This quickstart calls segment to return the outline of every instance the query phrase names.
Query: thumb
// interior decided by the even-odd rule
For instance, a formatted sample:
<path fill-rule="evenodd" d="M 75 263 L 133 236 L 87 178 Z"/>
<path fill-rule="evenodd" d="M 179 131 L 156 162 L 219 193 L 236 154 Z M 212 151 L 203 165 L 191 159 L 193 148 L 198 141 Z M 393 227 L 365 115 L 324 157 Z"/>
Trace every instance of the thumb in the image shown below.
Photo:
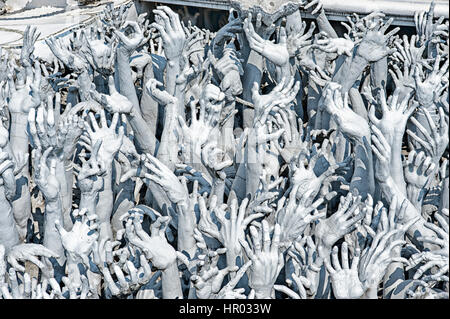
<path fill-rule="evenodd" d="M 67 233 L 67 232 L 61 225 L 59 220 L 56 220 L 54 223 L 56 228 L 58 231 L 61 237 L 64 237 Z"/>
<path fill-rule="evenodd" d="M 130 43 L 129 39 L 121 32 L 117 30 L 115 30 L 113 31 L 115 35 L 116 35 L 120 42 L 121 42 L 126 45 L 129 45 Z"/>
<path fill-rule="evenodd" d="M 132 177 L 136 176 L 137 172 L 137 170 L 138 169 L 135 168 L 131 169 L 126 172 L 121 176 L 120 181 L 122 183 L 126 181 Z"/>

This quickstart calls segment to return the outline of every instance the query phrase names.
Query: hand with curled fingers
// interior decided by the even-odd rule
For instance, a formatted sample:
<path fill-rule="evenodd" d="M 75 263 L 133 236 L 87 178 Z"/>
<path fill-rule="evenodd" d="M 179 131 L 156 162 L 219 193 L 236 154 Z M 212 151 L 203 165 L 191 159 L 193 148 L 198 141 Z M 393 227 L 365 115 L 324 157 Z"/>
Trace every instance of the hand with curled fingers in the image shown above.
<path fill-rule="evenodd" d="M 433 104 L 437 102 L 444 91 L 448 89 L 448 75 L 449 61 L 448 56 L 445 60 L 444 64 L 442 66 L 441 63 L 442 57 L 439 55 L 436 57 L 434 65 L 431 71 L 425 74 L 421 70 L 420 66 L 416 64 L 413 75 L 415 86 L 415 95 L 417 100 L 421 106 L 428 108 Z"/>
<path fill-rule="evenodd" d="M 149 181 L 154 182 L 161 186 L 164 190 L 171 201 L 176 204 L 182 202 L 188 202 L 188 194 L 185 188 L 174 173 L 165 165 L 160 161 L 151 155 L 147 153 L 144 158 L 144 166 L 149 171 L 144 173 L 144 177 Z"/>
<path fill-rule="evenodd" d="M 223 204 L 215 208 L 214 211 L 216 217 L 220 224 L 219 238 L 217 238 L 223 245 L 226 249 L 227 264 L 230 266 L 236 265 L 236 258 L 242 255 L 240 241 L 245 239 L 245 232 L 249 224 L 259 218 L 263 217 L 263 213 L 255 213 L 247 215 L 246 211 L 249 199 L 245 198 L 238 207 L 238 201 L 234 198 L 228 208 L 227 205 Z M 230 217 L 226 219 L 227 211 L 230 210 Z"/>
<path fill-rule="evenodd" d="M 370 132 L 367 121 L 362 117 L 351 110 L 348 104 L 348 93 L 341 94 L 341 86 L 334 82 L 330 82 L 325 89 L 324 103 L 327 110 L 337 124 L 339 130 L 346 136 L 354 140 L 360 140 L 364 137 L 369 136 Z"/>
<path fill-rule="evenodd" d="M 441 248 L 435 250 L 419 252 L 411 256 L 410 263 L 407 269 L 413 268 L 421 263 L 424 263 L 417 270 L 414 275 L 413 279 L 421 279 L 426 281 L 431 280 L 436 280 L 448 273 L 449 265 L 449 229 L 448 222 L 441 216 L 436 214 L 435 217 L 439 224 L 439 226 L 432 223 L 425 223 L 425 226 L 435 232 L 436 236 L 421 236 L 417 238 L 420 241 L 426 243 L 431 243 L 436 245 Z M 422 276 L 434 267 L 438 267 L 438 270 L 430 275 Z M 448 275 L 447 280 L 448 282 Z"/>
<path fill-rule="evenodd" d="M 409 264 L 408 260 L 400 256 L 397 249 L 406 243 L 404 239 L 405 233 L 413 224 L 417 222 L 420 217 L 414 218 L 405 223 L 401 222 L 405 219 L 405 211 L 408 204 L 406 199 L 400 204 L 396 196 L 392 200 L 388 212 L 382 209 L 379 223 L 376 232 L 366 227 L 372 237 L 372 241 L 371 245 L 366 247 L 362 252 L 358 268 L 359 273 L 359 277 L 362 282 L 368 298 L 375 298 L 377 286 L 382 279 L 388 266 L 393 262 L 399 262 Z"/>
<path fill-rule="evenodd" d="M 133 21 L 127 21 L 121 27 L 120 31 L 117 29 L 113 31 L 115 36 L 119 39 L 119 44 L 116 50 L 121 50 L 121 52 L 125 52 L 129 57 L 139 48 L 149 41 L 149 36 L 145 38 L 143 31 L 137 22 Z"/>
<path fill-rule="evenodd" d="M 114 82 L 114 78 L 110 75 L 108 79 L 109 94 L 104 94 L 97 91 L 91 88 L 90 93 L 94 100 L 104 106 L 107 111 L 114 113 L 128 114 L 132 112 L 133 108 L 133 104 L 129 100 L 128 98 L 121 94 L 117 91 Z"/>
<path fill-rule="evenodd" d="M 361 205 L 361 195 L 356 196 L 350 192 L 345 197 L 341 197 L 339 206 L 337 211 L 327 218 L 320 220 L 315 229 L 315 233 L 318 245 L 319 245 L 319 253 L 322 258 L 327 257 L 326 250 L 331 250 L 333 245 L 341 238 L 355 229 L 357 224 L 364 218 L 365 212 L 363 212 Z"/>
<path fill-rule="evenodd" d="M 426 188 L 428 182 L 432 176 L 431 175 L 435 170 L 436 166 L 431 157 L 425 155 L 423 151 L 416 153 L 414 149 L 408 154 L 408 158 L 404 164 L 404 172 L 405 180 L 407 183 L 407 192 L 409 200 L 413 203 L 423 200 L 423 194 L 419 194 Z"/>
<path fill-rule="evenodd" d="M 449 116 L 445 114 L 444 110 L 441 106 L 438 110 L 439 120 L 439 125 L 436 125 L 435 121 L 432 117 L 432 113 L 425 108 L 421 108 L 420 111 L 424 114 L 426 122 L 428 124 L 429 130 L 428 130 L 415 118 L 411 116 L 410 120 L 417 129 L 416 132 L 408 128 L 406 132 L 413 142 L 414 140 L 422 150 L 425 151 L 426 155 L 432 157 L 434 163 L 437 164 L 448 145 L 449 141 L 448 133 L 449 127 Z"/>
<path fill-rule="evenodd" d="M 44 262 L 39 259 L 39 257 L 48 258 L 54 257 L 58 257 L 56 253 L 53 252 L 49 249 L 39 244 L 25 243 L 27 244 L 20 244 L 13 247 L 8 253 L 6 259 L 10 265 L 18 271 L 25 272 L 25 267 L 18 262 L 24 262 L 28 261 L 31 262 L 40 268 L 45 268 Z"/>
<path fill-rule="evenodd" d="M 175 249 L 167 242 L 165 232 L 170 220 L 170 216 L 160 216 L 150 227 L 150 235 L 143 230 L 139 216 L 131 216 L 126 222 L 126 234 L 127 238 L 131 244 L 142 251 L 147 259 L 151 261 L 152 265 L 160 270 L 164 270 L 175 263 L 177 256 Z"/>
<path fill-rule="evenodd" d="M 313 44 L 311 45 L 311 49 L 318 49 L 324 52 L 329 53 L 335 53 L 338 55 L 342 55 L 344 54 L 351 57 L 355 45 L 353 41 L 349 39 L 343 38 L 329 38 L 326 33 L 321 33 L 322 38 L 318 40 Z"/>
<path fill-rule="evenodd" d="M 114 158 L 121 146 L 124 135 L 124 126 L 119 121 L 119 113 L 114 113 L 108 127 L 108 122 L 106 116 L 105 110 L 100 110 L 100 126 L 92 112 L 89 113 L 90 125 L 86 122 L 85 125 L 86 130 L 84 135 L 80 136 L 82 140 L 84 140 L 90 144 L 95 146 L 97 142 L 101 141 L 100 149 L 98 151 L 97 158 L 107 166 L 111 165 Z"/>
<path fill-rule="evenodd" d="M 185 44 L 186 40 L 186 36 L 180 21 L 178 14 L 172 11 L 173 10 L 166 6 L 157 6 L 157 8 L 153 11 L 156 17 L 156 21 L 149 26 L 155 28 L 158 30 L 162 40 L 165 57 L 170 61 L 181 57 Z"/>
<path fill-rule="evenodd" d="M 318 213 L 317 207 L 321 205 L 323 201 L 323 199 L 314 200 L 314 190 L 309 190 L 299 196 L 299 191 L 300 185 L 294 185 L 291 190 L 285 206 L 278 211 L 276 216 L 276 220 L 281 230 L 280 237 L 280 250 L 286 250 L 294 243 L 297 238 L 301 237 L 309 225 L 315 221 L 326 216 L 325 212 Z"/>
<path fill-rule="evenodd" d="M 294 289 L 294 282 L 296 287 L 297 292 L 291 291 L 294 293 L 295 299 L 311 299 L 316 295 L 318 286 L 320 282 L 319 277 L 320 270 L 323 263 L 323 259 L 318 254 L 317 248 L 311 236 L 303 235 L 297 239 L 287 252 L 291 259 L 293 270 L 286 280 L 287 285 L 293 289 Z"/>
<path fill-rule="evenodd" d="M 289 55 L 287 43 L 287 37 L 285 28 L 283 27 L 280 28 L 279 39 L 278 43 L 273 43 L 267 39 L 263 39 L 254 29 L 253 25 L 251 21 L 251 13 L 250 16 L 245 19 L 243 27 L 248 41 L 251 49 L 255 51 L 260 54 L 271 62 L 280 67 L 284 66 L 289 63 Z"/>
<path fill-rule="evenodd" d="M 104 185 L 103 176 L 106 172 L 105 165 L 98 158 L 98 154 L 102 141 L 97 141 L 92 150 L 92 152 L 88 161 L 82 160 L 82 165 L 78 172 L 77 179 L 78 185 L 82 194 L 94 195 L 94 199 L 97 193 L 102 190 Z"/>
<path fill-rule="evenodd" d="M 219 269 L 217 265 L 220 255 L 224 253 L 227 249 L 219 249 L 216 251 L 209 251 L 207 255 L 204 259 L 197 274 L 193 275 L 190 279 L 193 285 L 196 290 L 196 294 L 199 299 L 211 299 L 214 295 L 218 294 L 222 286 L 223 281 L 225 277 L 231 272 L 235 272 L 238 268 L 237 266 L 229 266 L 223 269 Z"/>
<path fill-rule="evenodd" d="M 93 248 L 94 242 L 96 242 L 99 235 L 97 229 L 98 225 L 97 216 L 95 213 L 87 211 L 85 208 L 81 210 L 75 210 L 71 213 L 75 219 L 75 223 L 70 231 L 66 231 L 62 226 L 59 221 L 54 222 L 56 227 L 61 236 L 62 243 L 66 252 L 72 261 L 82 261 L 87 266 L 89 266 L 89 262 L 88 258 Z"/>
<path fill-rule="evenodd" d="M 375 27 L 366 30 L 361 41 L 357 47 L 356 51 L 356 55 L 362 58 L 368 62 L 376 62 L 385 57 L 393 53 L 397 50 L 394 48 L 389 48 L 388 43 L 392 38 L 400 29 L 399 27 L 395 28 L 387 33 L 386 32 L 392 23 L 394 19 L 392 18 L 384 23 L 379 20 Z"/>
<path fill-rule="evenodd" d="M 8 108 L 11 113 L 28 114 L 30 109 L 38 107 L 41 102 L 40 91 L 41 77 L 41 72 L 39 63 L 35 63 L 32 72 L 26 76 L 22 75 L 17 77 L 15 82 L 13 78 L 13 74 L 9 73 L 7 75 L 9 91 L 9 99 Z"/>
<path fill-rule="evenodd" d="M 53 149 L 53 147 L 48 147 L 42 154 L 42 149 L 38 148 L 33 150 L 34 157 L 33 161 L 34 165 L 34 179 L 36 184 L 48 202 L 54 202 L 59 200 L 60 192 L 60 183 L 56 173 L 57 158 L 49 156 Z"/>

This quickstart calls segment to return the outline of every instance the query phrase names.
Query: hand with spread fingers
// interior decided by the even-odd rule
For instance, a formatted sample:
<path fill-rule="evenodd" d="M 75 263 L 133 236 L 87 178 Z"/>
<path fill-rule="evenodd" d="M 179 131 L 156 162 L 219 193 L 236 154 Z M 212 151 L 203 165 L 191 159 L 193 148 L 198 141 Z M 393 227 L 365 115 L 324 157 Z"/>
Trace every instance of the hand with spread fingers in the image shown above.
<path fill-rule="evenodd" d="M 448 89 L 449 43 L 448 20 L 442 14 L 445 2 L 432 1 L 428 8 L 410 15 L 414 26 L 408 29 L 406 14 L 400 20 L 392 15 L 417 8 L 404 1 L 377 1 L 378 11 L 363 13 L 354 2 L 313 0 L 231 1 L 229 12 L 199 7 L 199 3 L 177 9 L 167 5 L 144 6 L 129 0 L 106 3 L 84 0 L 70 12 L 84 17 L 62 33 L 47 24 L 67 12 L 31 19 L 39 25 L 19 26 L 31 10 L 8 12 L 0 22 L 0 35 L 19 29 L 20 42 L 1 38 L 0 59 L 0 299 L 448 299 L 449 229 L 449 102 Z M 190 302 L 181 306 L 178 313 L 212 315 L 214 306 L 196 306 Z M 263 313 L 256 303 L 246 305 L 245 311 Z M 337 11 L 344 22 L 335 23 Z M 0 14 L 5 10 L 0 0 Z"/>

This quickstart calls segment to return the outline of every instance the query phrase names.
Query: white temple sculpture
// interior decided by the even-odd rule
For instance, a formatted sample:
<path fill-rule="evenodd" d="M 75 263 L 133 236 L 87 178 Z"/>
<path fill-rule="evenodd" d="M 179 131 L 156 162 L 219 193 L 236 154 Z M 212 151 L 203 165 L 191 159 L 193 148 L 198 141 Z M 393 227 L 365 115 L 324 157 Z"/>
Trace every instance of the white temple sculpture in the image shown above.
<path fill-rule="evenodd" d="M 21 32 L 22 44 L 0 47 L 0 297 L 7 299 L 158 299 L 449 299 L 449 47 L 448 18 L 435 14 L 436 3 L 414 14 L 412 27 L 398 27 L 383 13 L 349 14 L 344 23 L 329 22 L 325 0 L 231 1 L 228 19 L 215 31 L 195 25 L 204 18 L 186 9 L 177 13 L 167 6 L 156 6 L 150 21 L 145 13 L 134 18 L 129 12 L 132 1 L 115 7 L 108 3 L 97 16 L 90 11 L 86 23 L 57 34 L 42 35 L 33 24 Z M 46 58 L 37 53 L 38 42 L 49 50 Z M 18 1 L 16 5 L 44 4 L 50 1 Z M 16 21 L 7 14 L 0 23 Z M 305 11 L 312 19 L 301 18 Z"/>

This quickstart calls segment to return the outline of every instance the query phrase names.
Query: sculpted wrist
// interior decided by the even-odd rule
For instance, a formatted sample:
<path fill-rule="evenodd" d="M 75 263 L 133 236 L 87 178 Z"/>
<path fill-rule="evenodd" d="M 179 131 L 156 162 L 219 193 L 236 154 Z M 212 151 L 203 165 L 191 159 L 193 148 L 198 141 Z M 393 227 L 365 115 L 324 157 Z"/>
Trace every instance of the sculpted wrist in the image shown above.
<path fill-rule="evenodd" d="M 328 258 L 330 254 L 332 249 L 332 245 L 329 245 L 324 242 L 324 240 L 320 239 L 319 240 L 318 248 L 319 256 L 322 258 Z"/>
<path fill-rule="evenodd" d="M 432 110 L 436 107 L 434 107 L 435 103 L 434 100 L 429 101 L 425 101 L 421 100 L 423 101 L 418 101 L 421 107 L 426 108 L 428 110 Z M 420 112 L 420 108 L 419 111 L 417 112 Z"/>
<path fill-rule="evenodd" d="M 52 213 L 61 209 L 61 198 L 60 191 L 57 196 L 55 198 L 51 198 L 49 199 L 45 198 L 46 208 L 46 214 L 48 210 L 48 212 Z"/>
<path fill-rule="evenodd" d="M 96 198 L 98 194 L 98 192 L 96 191 L 91 191 L 87 192 L 81 192 L 81 197 L 80 202 L 93 203 L 94 203 Z M 81 204 L 80 205 L 81 207 Z"/>
<path fill-rule="evenodd" d="M 11 123 L 17 125 L 26 127 L 28 124 L 28 113 L 24 112 L 11 112 Z"/>
<path fill-rule="evenodd" d="M 377 294 L 377 286 L 370 286 L 365 292 L 361 298 L 362 299 L 378 299 Z"/>
<path fill-rule="evenodd" d="M 422 201 L 423 197 L 422 190 L 424 188 L 419 188 L 415 185 L 411 184 L 408 184 L 407 187 L 407 197 L 416 207 L 416 204 Z"/>
<path fill-rule="evenodd" d="M 129 63 L 129 59 L 133 53 L 134 49 L 133 51 L 131 51 L 127 48 L 121 44 L 120 43 L 117 47 L 116 51 L 117 53 L 117 60 L 119 60 L 121 59 L 125 61 L 125 57 L 126 58 L 126 62 Z"/>
<path fill-rule="evenodd" d="M 370 151 L 371 136 L 369 126 L 364 123 L 364 125 L 359 129 L 361 130 L 359 135 L 352 136 L 352 139 L 354 139 L 354 142 L 363 146 L 366 148 L 368 148 L 365 146 L 368 146 Z"/>
<path fill-rule="evenodd" d="M 180 71 L 181 55 L 181 54 L 177 56 L 169 57 L 167 59 L 167 69 L 173 70 L 177 70 Z"/>
<path fill-rule="evenodd" d="M 254 288 L 255 290 L 255 298 L 258 299 L 272 299 L 271 295 L 272 293 L 272 287 L 257 287 L 259 288 Z"/>

